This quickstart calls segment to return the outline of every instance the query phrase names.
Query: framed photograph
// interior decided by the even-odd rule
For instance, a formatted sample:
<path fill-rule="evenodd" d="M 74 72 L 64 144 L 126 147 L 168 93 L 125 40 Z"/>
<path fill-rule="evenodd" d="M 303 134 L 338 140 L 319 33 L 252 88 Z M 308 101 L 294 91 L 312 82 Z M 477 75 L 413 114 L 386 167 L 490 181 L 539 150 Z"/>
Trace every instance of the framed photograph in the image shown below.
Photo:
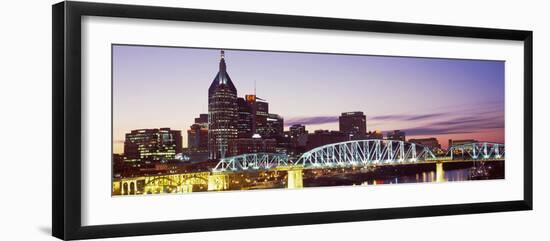
<path fill-rule="evenodd" d="M 63 239 L 79 239 L 328 223 L 523 210 L 532 210 L 532 31 L 527 31 L 237 12 L 78 2 L 68 1 L 53 5 L 53 236 Z"/>

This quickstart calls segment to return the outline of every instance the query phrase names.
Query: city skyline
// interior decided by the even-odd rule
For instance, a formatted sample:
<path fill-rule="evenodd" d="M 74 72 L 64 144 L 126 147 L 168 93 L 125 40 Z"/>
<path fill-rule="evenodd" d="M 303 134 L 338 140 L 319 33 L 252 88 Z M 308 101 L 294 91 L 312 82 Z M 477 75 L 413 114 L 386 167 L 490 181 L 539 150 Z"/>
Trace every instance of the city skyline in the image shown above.
<path fill-rule="evenodd" d="M 504 63 L 500 61 L 440 59 L 322 54 L 226 50 L 228 70 L 235 85 L 239 97 L 254 93 L 270 102 L 270 111 L 280 114 L 284 119 L 286 131 L 291 124 L 304 124 L 310 132 L 319 129 L 338 130 L 338 117 L 342 112 L 361 111 L 367 115 L 367 130 L 391 131 L 397 129 L 405 131 L 408 138 L 436 137 L 444 147 L 448 139 L 478 139 L 486 141 L 504 142 Z M 115 45 L 113 51 L 113 153 L 122 153 L 124 134 L 136 129 L 167 127 L 185 132 L 200 113 L 207 113 L 207 100 L 204 96 L 218 69 L 219 49 L 202 49 Z M 187 146 L 185 135 L 183 146 Z"/>

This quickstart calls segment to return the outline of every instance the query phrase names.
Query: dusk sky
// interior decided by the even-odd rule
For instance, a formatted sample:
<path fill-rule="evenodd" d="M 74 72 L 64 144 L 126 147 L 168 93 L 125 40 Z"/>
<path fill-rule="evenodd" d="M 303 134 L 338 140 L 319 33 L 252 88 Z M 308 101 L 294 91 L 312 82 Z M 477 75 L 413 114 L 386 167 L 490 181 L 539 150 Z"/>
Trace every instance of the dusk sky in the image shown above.
<path fill-rule="evenodd" d="M 492 61 L 348 55 L 230 50 L 225 49 L 225 56 L 228 73 L 237 89 L 238 97 L 253 93 L 255 81 L 257 95 L 269 102 L 269 112 L 284 116 L 285 132 L 291 124 L 304 124 L 310 133 L 318 129 L 338 130 L 338 117 L 342 112 L 361 111 L 367 115 L 367 130 L 379 130 L 385 132 L 397 129 L 405 131 L 407 138 L 436 137 L 445 149 L 449 139 L 472 139 L 504 143 L 504 61 Z M 124 134 L 134 129 L 167 127 L 182 130 L 183 146 L 187 146 L 187 130 L 199 114 L 208 112 L 208 89 L 218 70 L 221 49 L 203 49 L 114 45 L 113 51 L 113 148 L 115 153 L 123 153 Z"/>

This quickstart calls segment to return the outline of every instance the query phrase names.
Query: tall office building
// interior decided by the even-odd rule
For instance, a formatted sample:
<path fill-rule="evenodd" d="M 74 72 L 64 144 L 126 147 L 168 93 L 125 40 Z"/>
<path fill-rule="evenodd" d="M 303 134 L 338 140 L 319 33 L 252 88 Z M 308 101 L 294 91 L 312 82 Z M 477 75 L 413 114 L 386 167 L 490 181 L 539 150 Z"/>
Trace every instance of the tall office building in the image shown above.
<path fill-rule="evenodd" d="M 280 116 L 276 114 L 269 113 L 267 118 L 266 125 L 266 131 L 265 136 L 269 138 L 276 138 L 283 137 L 284 135 L 284 119 Z"/>
<path fill-rule="evenodd" d="M 204 153 L 208 151 L 208 130 L 206 126 L 196 123 L 192 125 L 191 125 L 190 129 L 187 130 L 188 144 L 188 152 L 191 153 Z"/>
<path fill-rule="evenodd" d="M 245 95 L 245 99 L 250 107 L 252 120 L 252 134 L 258 134 L 263 137 L 267 135 L 267 121 L 269 113 L 269 106 L 268 102 L 263 99 L 258 97 L 254 94 L 252 95 Z"/>
<path fill-rule="evenodd" d="M 256 100 L 253 106 L 253 107 L 255 114 L 255 133 L 259 133 L 262 137 L 267 135 L 267 121 L 269 110 L 269 103 L 264 100 L 257 97 L 256 96 Z"/>
<path fill-rule="evenodd" d="M 296 148 L 299 147 L 304 147 L 307 145 L 308 137 L 308 131 L 307 131 L 305 126 L 300 124 L 296 124 L 289 127 L 289 136 L 291 140 L 290 142 L 291 142 L 292 147 Z"/>
<path fill-rule="evenodd" d="M 208 114 L 200 114 L 199 117 L 195 118 L 194 121 L 195 124 L 198 124 L 205 127 L 206 128 L 208 128 Z"/>
<path fill-rule="evenodd" d="M 346 134 L 352 135 L 356 137 L 364 137 L 366 134 L 367 125 L 366 122 L 366 117 L 363 112 L 343 112 L 339 118 L 339 131 Z"/>
<path fill-rule="evenodd" d="M 125 133 L 124 151 L 124 155 L 127 160 L 139 161 L 148 160 L 150 161 L 155 160 L 166 160 L 173 159 L 177 153 L 182 153 L 182 140 L 181 131 L 177 130 L 172 130 L 169 128 L 161 128 L 159 129 L 143 129 L 133 130 L 129 133 Z"/>
<path fill-rule="evenodd" d="M 277 114 L 269 113 L 269 103 L 265 100 L 260 98 L 253 94 L 251 95 L 245 95 L 245 98 L 238 98 L 239 120 L 238 128 L 239 138 L 250 138 L 255 134 L 259 134 L 261 138 L 275 138 L 283 136 L 283 118 Z"/>
<path fill-rule="evenodd" d="M 229 140 L 237 138 L 238 134 L 238 112 L 237 91 L 226 70 L 224 51 L 222 49 L 218 73 L 210 85 L 208 93 L 209 96 L 208 101 L 208 143 L 209 159 L 216 159 L 225 157 L 227 150 Z"/>
<path fill-rule="evenodd" d="M 338 131 L 320 130 L 316 130 L 312 133 L 308 134 L 307 145 L 305 149 L 310 150 L 317 147 L 325 145 L 330 144 L 347 141 L 350 139 L 349 135 L 345 133 Z"/>
<path fill-rule="evenodd" d="M 229 141 L 228 155 L 234 156 L 243 154 L 248 153 L 255 153 L 264 152 L 271 153 L 275 152 L 276 144 L 277 144 L 275 139 L 264 139 L 256 136 L 251 138 L 243 138 L 233 139 Z"/>
<path fill-rule="evenodd" d="M 243 98 L 238 98 L 238 127 L 237 125 L 238 133 L 238 138 L 251 138 L 254 133 L 253 132 L 253 119 L 254 121 L 252 110 L 252 106 Z"/>

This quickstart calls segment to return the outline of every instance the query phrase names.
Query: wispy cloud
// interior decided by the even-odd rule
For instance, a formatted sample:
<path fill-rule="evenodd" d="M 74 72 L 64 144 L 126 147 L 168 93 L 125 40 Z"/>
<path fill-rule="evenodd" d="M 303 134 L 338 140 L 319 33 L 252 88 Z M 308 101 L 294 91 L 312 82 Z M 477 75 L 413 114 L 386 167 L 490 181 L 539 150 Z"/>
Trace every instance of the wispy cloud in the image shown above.
<path fill-rule="evenodd" d="M 314 116 L 310 117 L 306 117 L 292 118 L 285 120 L 285 126 L 289 126 L 297 124 L 308 125 L 325 124 L 330 123 L 334 123 L 338 122 L 339 118 L 338 116 Z"/>
<path fill-rule="evenodd" d="M 410 121 L 417 120 L 422 120 L 434 118 L 443 116 L 447 114 L 448 113 L 436 113 L 432 114 L 427 114 L 421 115 L 411 116 L 405 119 L 408 120 L 412 120 Z"/>
<path fill-rule="evenodd" d="M 497 117 L 485 117 L 483 118 L 479 117 L 470 116 L 466 117 L 458 117 L 442 121 L 437 121 L 429 122 L 423 125 L 412 128 L 405 129 L 406 135 L 429 135 L 452 134 L 464 134 L 478 132 L 482 130 L 487 129 L 504 128 L 504 120 L 503 116 Z"/>
<path fill-rule="evenodd" d="M 431 114 L 409 115 L 383 115 L 371 117 L 368 117 L 369 120 L 386 121 L 417 121 L 431 119 L 443 116 L 449 113 L 433 113 Z M 312 116 L 308 117 L 304 117 L 290 118 L 285 121 L 285 126 L 290 126 L 296 124 L 311 125 L 320 124 L 335 123 L 339 121 L 339 116 Z"/>
<path fill-rule="evenodd" d="M 379 120 L 383 121 L 390 120 L 402 120 L 402 119 L 407 117 L 407 115 L 380 115 L 378 116 L 370 117 L 367 119 L 372 120 Z"/>
<path fill-rule="evenodd" d="M 380 125 L 386 123 L 404 123 L 408 126 L 416 126 L 411 128 L 399 128 L 405 131 L 407 135 L 411 136 L 418 135 L 431 135 L 454 134 L 462 134 L 475 133 L 485 129 L 504 128 L 504 119 L 503 112 L 496 112 L 496 115 L 487 113 L 483 116 L 478 113 L 467 114 L 462 112 L 460 113 L 446 113 L 442 112 L 440 113 L 409 115 L 387 115 L 375 116 L 367 119 L 375 121 L 375 125 Z M 285 121 L 285 126 L 290 126 L 296 124 L 310 125 L 338 123 L 338 116 L 312 116 L 310 117 L 291 118 Z"/>
<path fill-rule="evenodd" d="M 383 115 L 371 117 L 370 116 L 369 120 L 375 120 L 394 121 L 415 121 L 422 120 L 431 119 L 448 115 L 448 113 L 432 113 L 430 114 L 409 115 Z"/>
<path fill-rule="evenodd" d="M 440 126 L 444 126 L 463 125 L 470 124 L 474 123 L 474 124 L 489 120 L 491 119 L 486 118 L 482 118 L 470 116 L 466 116 L 468 117 L 461 117 L 440 121 L 435 121 L 431 123 L 429 124 L 431 125 Z"/>
<path fill-rule="evenodd" d="M 463 134 L 472 133 L 475 131 L 469 130 L 462 130 L 454 128 L 442 128 L 422 127 L 415 127 L 417 128 L 412 128 L 404 130 L 407 136 L 424 135 L 432 135 L 453 134 Z"/>

